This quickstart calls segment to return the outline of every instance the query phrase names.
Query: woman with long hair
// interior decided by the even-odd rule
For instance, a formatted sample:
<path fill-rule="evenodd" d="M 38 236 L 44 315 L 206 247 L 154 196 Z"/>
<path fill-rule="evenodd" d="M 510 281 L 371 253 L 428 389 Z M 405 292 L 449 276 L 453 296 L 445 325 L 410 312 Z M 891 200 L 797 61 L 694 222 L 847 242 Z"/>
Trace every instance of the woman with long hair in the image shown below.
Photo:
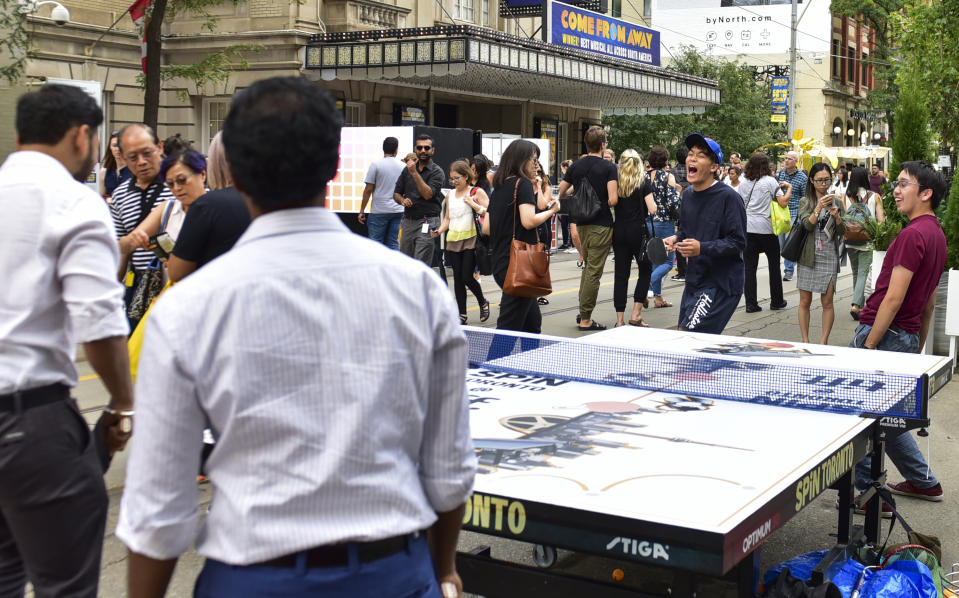
<path fill-rule="evenodd" d="M 771 216 L 771 202 L 776 201 L 783 207 L 787 207 L 792 193 L 791 185 L 785 183 L 786 194 L 780 194 L 780 185 L 769 173 L 769 157 L 763 152 L 754 152 L 745 165 L 744 178 L 737 189 L 743 199 L 747 218 L 747 241 L 743 256 L 745 268 L 745 280 L 744 291 L 746 311 L 750 313 L 761 311 L 757 298 L 757 272 L 760 253 L 765 253 L 768 265 L 770 294 L 770 309 L 779 310 L 786 307 L 780 270 L 780 249 L 778 237 L 773 231 Z"/>
<path fill-rule="evenodd" d="M 552 190 L 549 177 L 541 162 L 537 161 L 536 168 L 536 176 L 534 180 L 534 189 L 537 197 L 536 204 L 537 212 L 544 211 L 553 199 Z M 545 245 L 547 254 L 551 255 L 552 239 L 552 220 L 550 219 L 543 223 L 539 228 L 539 233 L 540 239 Z M 545 297 L 539 297 L 537 300 L 540 305 L 549 305 L 549 300 Z"/>
<path fill-rule="evenodd" d="M 449 171 L 449 179 L 452 189 L 446 196 L 444 217 L 439 227 L 429 233 L 435 238 L 446 232 L 446 258 L 452 267 L 454 293 L 459 310 L 461 324 L 468 324 L 466 291 L 468 287 L 479 303 L 481 323 L 487 321 L 490 314 L 490 304 L 485 298 L 479 283 L 473 276 L 475 265 L 475 249 L 477 238 L 475 214 L 484 215 L 489 204 L 486 194 L 480 187 L 472 184 L 473 173 L 468 162 L 464 160 L 457 160 L 451 164 Z"/>
<path fill-rule="evenodd" d="M 532 182 L 535 177 L 538 149 L 536 145 L 527 140 L 518 139 L 512 142 L 502 154 L 493 183 L 493 194 L 490 200 L 488 217 L 483 222 L 484 231 L 490 235 L 490 245 L 494 280 L 502 289 L 509 264 L 511 243 L 514 238 L 529 243 L 537 243 L 536 228 L 551 218 L 560 209 L 558 200 L 542 212 L 536 213 L 536 197 Z M 542 318 L 536 299 L 514 296 L 503 291 L 496 328 L 537 333 L 541 332 Z"/>
<path fill-rule="evenodd" d="M 881 222 L 885 220 L 879 195 L 871 191 L 868 172 L 864 167 L 857 167 L 850 172 L 849 181 L 843 194 L 836 194 L 844 198 L 845 211 L 849 215 L 865 219 L 872 217 Z M 867 241 L 847 241 L 846 246 L 853 277 L 853 290 L 850 313 L 851 317 L 858 321 L 861 310 L 864 305 L 866 284 L 869 279 L 872 260 L 872 251 Z M 858 224 L 846 225 L 859 228 Z"/>
<path fill-rule="evenodd" d="M 108 149 L 103 158 L 99 175 L 99 184 L 101 197 L 109 201 L 115 189 L 123 182 L 131 178 L 132 174 L 125 164 L 123 157 L 118 144 L 118 131 L 113 131 L 108 144 Z"/>
<path fill-rule="evenodd" d="M 840 167 L 835 174 L 834 181 L 828 192 L 835 195 L 844 196 L 846 192 L 849 182 L 849 175 L 845 168 Z M 868 181 L 868 174 L 867 179 Z"/>
<path fill-rule="evenodd" d="M 646 255 L 646 245 L 651 235 L 647 227 L 648 216 L 657 210 L 649 181 L 646 176 L 644 166 L 639 155 L 635 150 L 627 149 L 620 156 L 618 186 L 619 201 L 616 207 L 616 217 L 613 228 L 614 274 L 613 302 L 617 317 L 616 327 L 623 326 L 625 322 L 626 297 L 632 263 L 634 259 L 638 267 L 638 277 L 633 297 L 633 308 L 628 323 L 634 326 L 648 327 L 642 317 L 642 308 L 648 303 L 647 295 L 653 266 Z"/>
<path fill-rule="evenodd" d="M 648 157 L 649 177 L 652 193 L 656 208 L 653 214 L 653 227 L 655 236 L 664 239 L 676 233 L 676 223 L 674 217 L 674 206 L 670 204 L 672 195 L 670 188 L 676 189 L 678 185 L 673 174 L 668 171 L 668 152 L 662 146 L 656 146 L 650 149 Z M 664 299 L 662 295 L 662 280 L 673 267 L 675 252 L 670 252 L 667 256 L 667 260 L 652 271 L 650 286 L 654 296 L 654 308 L 672 307 L 671 303 Z"/>
<path fill-rule="evenodd" d="M 805 195 L 799 202 L 798 217 L 808 233 L 798 263 L 797 285 L 800 294 L 799 323 L 803 343 L 809 341 L 810 307 L 813 293 L 820 293 L 822 307 L 822 329 L 821 344 L 826 344 L 835 318 L 833 299 L 839 266 L 840 246 L 846 229 L 843 219 L 843 198 L 827 193 L 832 181 L 832 169 L 827 163 L 821 162 L 813 165 L 809 172 Z"/>
<path fill-rule="evenodd" d="M 488 175 L 491 164 L 488 158 L 483 154 L 477 154 L 470 160 L 470 164 L 472 179 L 472 184 L 480 188 L 486 195 L 488 199 L 492 191 L 491 184 Z"/>

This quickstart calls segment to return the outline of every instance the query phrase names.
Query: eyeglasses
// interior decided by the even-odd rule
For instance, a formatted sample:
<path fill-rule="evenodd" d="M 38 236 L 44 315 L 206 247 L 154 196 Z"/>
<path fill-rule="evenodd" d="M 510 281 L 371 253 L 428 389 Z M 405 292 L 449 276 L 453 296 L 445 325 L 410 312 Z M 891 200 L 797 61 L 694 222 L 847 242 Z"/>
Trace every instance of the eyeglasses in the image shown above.
<path fill-rule="evenodd" d="M 189 175 L 177 177 L 176 179 L 172 180 L 166 180 L 166 185 L 172 189 L 176 187 L 182 187 L 186 185 L 187 181 L 197 174 L 195 173 Z"/>
<path fill-rule="evenodd" d="M 136 152 L 124 154 L 125 159 L 130 162 L 136 162 L 138 159 L 138 157 L 142 157 L 143 159 L 148 160 L 154 156 L 158 151 L 155 149 L 147 149 L 138 153 Z"/>
<path fill-rule="evenodd" d="M 908 186 L 912 185 L 922 188 L 920 187 L 924 187 L 919 183 L 906 180 L 901 180 L 897 179 L 890 182 L 893 189 L 895 189 L 902 185 Z"/>
<path fill-rule="evenodd" d="M 414 150 L 421 151 L 427 151 L 433 148 L 430 146 L 420 145 L 416 145 Z"/>
<path fill-rule="evenodd" d="M 813 179 L 814 184 L 818 184 L 822 185 L 832 183 L 831 179 L 827 179 L 817 178 L 818 179 Z"/>
<path fill-rule="evenodd" d="M 462 178 L 464 177 L 450 177 L 449 179 L 450 183 L 452 183 L 454 184 L 464 179 Z"/>

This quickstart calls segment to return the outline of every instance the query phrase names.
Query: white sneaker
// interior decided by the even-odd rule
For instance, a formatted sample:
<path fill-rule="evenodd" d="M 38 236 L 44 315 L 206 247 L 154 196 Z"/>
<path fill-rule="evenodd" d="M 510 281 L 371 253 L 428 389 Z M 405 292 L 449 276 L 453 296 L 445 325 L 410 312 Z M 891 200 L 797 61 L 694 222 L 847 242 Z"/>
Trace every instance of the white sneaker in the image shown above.
<path fill-rule="evenodd" d="M 578 253 L 578 252 L 575 247 L 571 247 L 567 249 L 566 248 L 565 253 L 574 254 Z"/>

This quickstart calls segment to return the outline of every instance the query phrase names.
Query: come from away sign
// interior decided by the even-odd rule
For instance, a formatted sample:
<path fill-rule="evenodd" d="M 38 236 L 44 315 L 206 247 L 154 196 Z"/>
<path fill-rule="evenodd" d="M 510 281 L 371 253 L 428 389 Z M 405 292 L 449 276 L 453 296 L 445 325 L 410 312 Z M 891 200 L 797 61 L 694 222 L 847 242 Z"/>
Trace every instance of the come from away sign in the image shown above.
<path fill-rule="evenodd" d="M 550 31 L 550 42 L 556 45 L 587 51 L 610 57 L 618 58 L 647 65 L 660 66 L 660 36 L 659 32 L 648 29 L 592 11 L 551 0 L 548 3 L 548 20 Z"/>

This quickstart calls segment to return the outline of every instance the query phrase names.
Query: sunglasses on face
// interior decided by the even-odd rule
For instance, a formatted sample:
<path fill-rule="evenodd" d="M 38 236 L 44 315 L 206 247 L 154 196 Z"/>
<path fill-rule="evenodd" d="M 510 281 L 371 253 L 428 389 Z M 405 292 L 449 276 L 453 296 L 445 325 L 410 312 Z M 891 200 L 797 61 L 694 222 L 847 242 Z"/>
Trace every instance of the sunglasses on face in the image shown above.
<path fill-rule="evenodd" d="M 414 148 L 418 151 L 427 151 L 431 149 L 432 149 L 431 146 L 418 145 Z"/>

